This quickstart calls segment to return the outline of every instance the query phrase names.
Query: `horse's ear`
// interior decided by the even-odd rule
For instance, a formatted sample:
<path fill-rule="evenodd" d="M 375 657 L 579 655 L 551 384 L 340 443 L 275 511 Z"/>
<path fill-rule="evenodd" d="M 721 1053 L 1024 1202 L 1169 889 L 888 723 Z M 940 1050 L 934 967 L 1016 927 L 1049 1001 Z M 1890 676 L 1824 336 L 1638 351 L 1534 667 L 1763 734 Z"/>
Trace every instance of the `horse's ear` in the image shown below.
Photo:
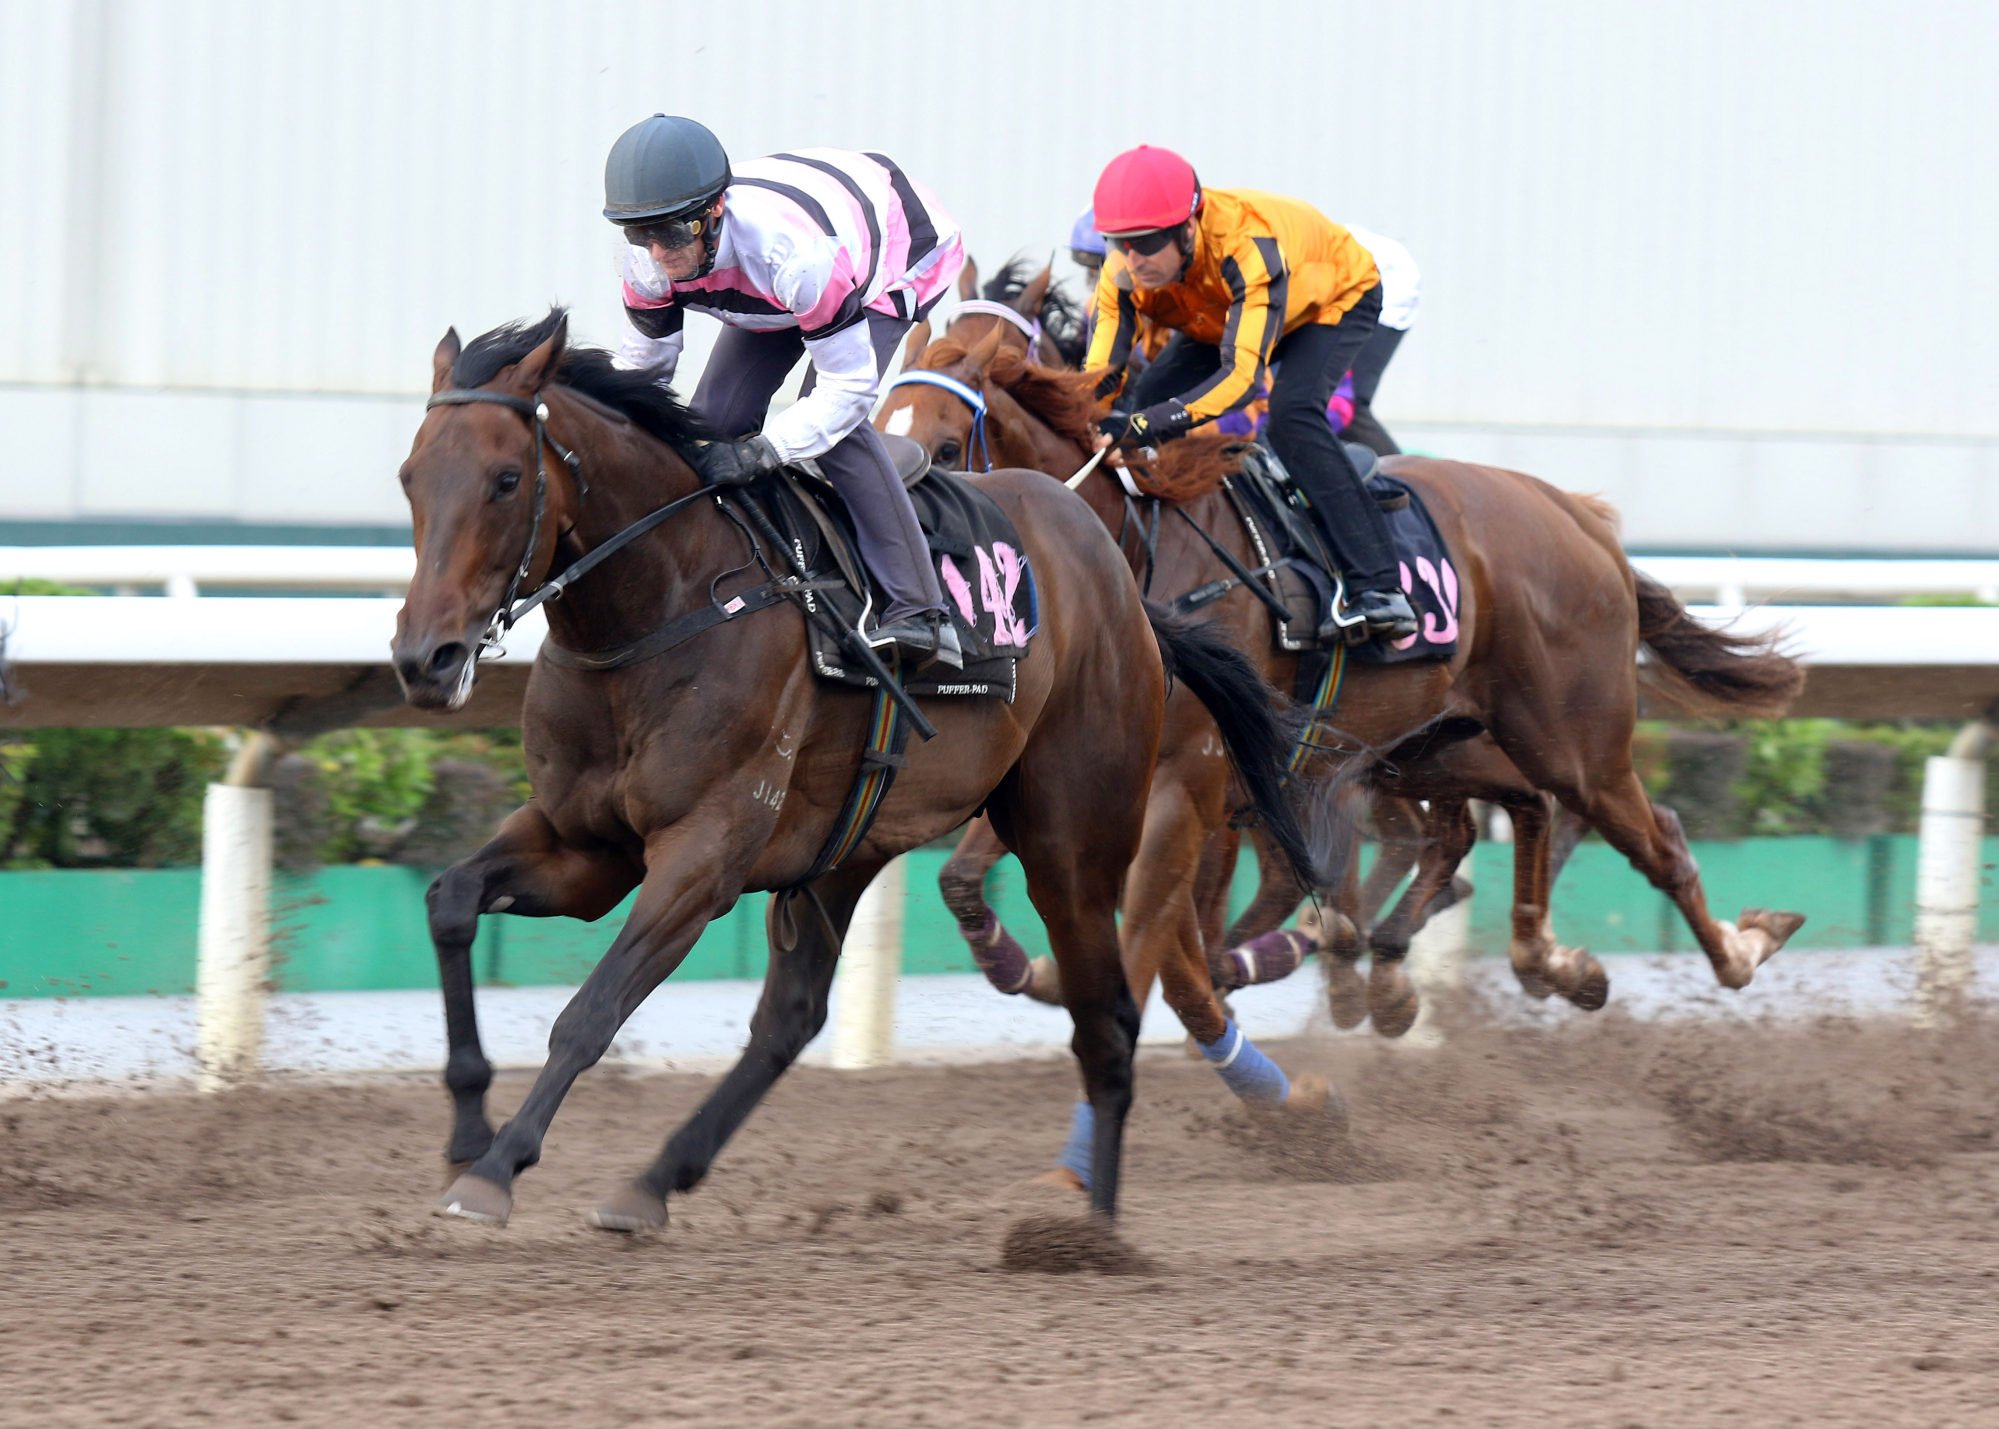
<path fill-rule="evenodd" d="M 550 379 L 566 348 L 567 316 L 565 312 L 557 319 L 550 336 L 513 366 L 508 384 L 524 395 L 533 395 Z"/>
<path fill-rule="evenodd" d="M 444 390 L 449 384 L 451 371 L 462 350 L 462 343 L 454 327 L 450 327 L 435 349 L 433 357 L 433 393 Z"/>
<path fill-rule="evenodd" d="M 999 323 L 994 323 L 990 332 L 966 352 L 962 365 L 969 379 L 975 382 L 981 379 L 999 351 L 1004 333 L 1012 330 Z"/>
<path fill-rule="evenodd" d="M 906 371 L 915 369 L 932 336 L 932 329 L 927 318 L 915 324 L 909 332 L 901 358 L 901 368 Z"/>
<path fill-rule="evenodd" d="M 978 297 L 978 272 L 975 261 L 968 255 L 960 275 L 957 291 L 960 298 L 969 300 Z"/>
<path fill-rule="evenodd" d="M 1016 306 L 1023 315 L 1032 317 L 1041 313 L 1052 279 L 1052 265 L 1046 266 L 1024 288 L 1017 299 Z"/>

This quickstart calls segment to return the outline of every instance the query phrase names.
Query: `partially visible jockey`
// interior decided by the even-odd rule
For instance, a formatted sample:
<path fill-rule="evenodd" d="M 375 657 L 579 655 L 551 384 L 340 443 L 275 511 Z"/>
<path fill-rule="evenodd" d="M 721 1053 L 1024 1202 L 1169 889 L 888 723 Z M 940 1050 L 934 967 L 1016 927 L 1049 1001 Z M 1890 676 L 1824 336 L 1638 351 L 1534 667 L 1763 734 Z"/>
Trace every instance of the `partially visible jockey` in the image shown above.
<path fill-rule="evenodd" d="M 1096 184 L 1094 214 L 1110 248 L 1097 285 L 1097 321 L 1085 367 L 1109 369 L 1098 395 L 1120 395 L 1141 317 L 1175 334 L 1133 386 L 1120 411 L 1104 421 L 1102 445 L 1145 446 L 1167 441 L 1250 400 L 1274 363 L 1267 438 L 1316 513 L 1343 567 L 1351 606 L 1374 636 L 1396 640 L 1417 633 L 1417 620 L 1399 584 L 1395 558 L 1380 512 L 1327 423 L 1327 403 L 1371 336 L 1383 305 L 1377 264 L 1348 231 L 1302 201 L 1251 190 L 1202 190 L 1190 164 L 1172 151 L 1142 145 L 1113 158 Z"/>
<path fill-rule="evenodd" d="M 1092 285 L 1098 280 L 1107 252 L 1106 239 L 1096 230 L 1094 208 L 1086 208 L 1072 224 L 1069 243 L 1071 259 L 1089 274 Z M 1129 369 L 1141 372 L 1167 339 L 1141 320 L 1140 330 L 1132 346 Z M 1094 331 L 1097 315 L 1095 303 L 1086 304 L 1083 322 L 1083 335 L 1086 345 Z"/>
<path fill-rule="evenodd" d="M 604 216 L 624 230 L 623 295 L 629 327 L 618 360 L 672 379 L 682 350 L 684 313 L 693 308 L 725 323 L 691 400 L 694 411 L 730 440 L 711 442 L 693 458 L 710 484 L 744 483 L 793 461 L 815 458 L 853 515 L 863 557 L 891 598 L 870 639 L 956 666 L 962 653 L 915 509 L 869 416 L 884 372 L 909 328 L 949 289 L 965 260 L 961 234 L 931 193 L 881 154 L 804 148 L 733 166 L 715 135 L 693 119 L 655 115 L 623 133 L 606 162 Z M 770 417 L 768 403 L 803 354 L 812 366 L 797 403 Z"/>
<path fill-rule="evenodd" d="M 1350 224 L 1347 231 L 1372 255 L 1381 278 L 1382 308 L 1378 324 L 1351 367 L 1351 409 L 1346 426 L 1337 427 L 1348 439 L 1366 445 L 1382 456 L 1397 454 L 1401 450 L 1373 413 L 1372 403 L 1383 374 L 1415 316 L 1421 300 L 1420 272 L 1408 248 L 1393 239 Z"/>
<path fill-rule="evenodd" d="M 1095 228 L 1094 209 L 1086 209 L 1075 219 L 1070 233 L 1069 246 L 1072 260 L 1089 274 L 1093 282 L 1098 278 L 1106 255 L 1106 242 L 1102 234 Z"/>

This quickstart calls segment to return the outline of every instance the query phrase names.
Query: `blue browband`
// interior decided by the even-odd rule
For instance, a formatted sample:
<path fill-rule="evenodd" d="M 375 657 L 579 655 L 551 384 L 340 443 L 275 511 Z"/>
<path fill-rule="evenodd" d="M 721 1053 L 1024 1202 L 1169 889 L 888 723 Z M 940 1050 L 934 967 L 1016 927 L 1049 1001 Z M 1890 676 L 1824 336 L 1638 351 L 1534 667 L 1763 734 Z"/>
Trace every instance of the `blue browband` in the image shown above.
<path fill-rule="evenodd" d="M 976 448 L 984 470 L 989 472 L 993 469 L 985 436 L 986 402 L 982 394 L 962 381 L 937 372 L 919 370 L 902 373 L 887 385 L 889 390 L 906 385 L 927 385 L 952 393 L 966 403 L 973 413 L 971 446 Z"/>

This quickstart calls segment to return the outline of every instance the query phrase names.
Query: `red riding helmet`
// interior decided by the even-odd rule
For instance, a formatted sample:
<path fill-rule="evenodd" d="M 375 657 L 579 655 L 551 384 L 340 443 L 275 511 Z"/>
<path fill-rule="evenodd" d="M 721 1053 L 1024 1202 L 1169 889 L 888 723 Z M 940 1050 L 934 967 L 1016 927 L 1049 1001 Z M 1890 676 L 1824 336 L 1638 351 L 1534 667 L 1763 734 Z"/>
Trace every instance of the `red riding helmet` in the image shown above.
<path fill-rule="evenodd" d="M 1093 192 L 1097 231 L 1114 238 L 1177 227 L 1198 212 L 1203 198 L 1193 167 L 1176 152 L 1143 144 L 1116 156 L 1104 169 Z"/>

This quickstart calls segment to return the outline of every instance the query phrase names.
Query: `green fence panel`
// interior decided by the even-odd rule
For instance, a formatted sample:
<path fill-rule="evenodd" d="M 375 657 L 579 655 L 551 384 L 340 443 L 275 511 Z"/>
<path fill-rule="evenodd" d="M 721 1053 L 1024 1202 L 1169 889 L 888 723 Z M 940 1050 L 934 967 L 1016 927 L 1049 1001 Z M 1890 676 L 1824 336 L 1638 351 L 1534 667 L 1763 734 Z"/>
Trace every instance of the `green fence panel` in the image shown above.
<path fill-rule="evenodd" d="M 83 870 L 18 871 L 0 873 L 0 998 L 125 995 L 179 995 L 193 992 L 196 965 L 200 877 L 198 869 L 113 871 Z"/>
<path fill-rule="evenodd" d="M 194 990 L 200 881 L 198 869 L 134 871 L 62 870 L 0 873 L 0 998 L 124 995 L 184 995 Z M 1802 837 L 1694 845 L 1714 912 L 1733 919 L 1744 905 L 1797 909 L 1811 918 L 1793 945 L 1797 950 L 1907 944 L 1913 928 L 1915 841 L 1904 835 L 1855 840 Z M 352 866 L 276 876 L 273 887 L 273 983 L 287 991 L 418 989 L 437 986 L 422 897 L 430 874 L 405 868 Z M 1554 893 L 1555 924 L 1561 939 L 1602 952 L 1688 949 L 1692 940 L 1671 904 L 1606 846 L 1592 839 L 1579 848 Z M 613 940 L 631 906 L 628 902 L 596 923 L 500 916 L 483 918 L 474 950 L 475 974 L 488 985 L 573 985 L 583 978 Z M 917 974 L 971 971 L 973 964 L 935 885 L 949 850 L 925 847 L 908 855 L 903 970 Z M 765 966 L 764 895 L 751 895 L 707 929 L 676 975 L 683 978 L 759 978 Z M 1473 852 L 1473 941 L 1480 953 L 1499 955 L 1507 945 L 1513 848 L 1486 843 Z M 990 875 L 989 898 L 1001 918 L 1032 956 L 1048 951 L 1018 863 L 1008 858 Z M 1999 839 L 1985 840 L 1980 937 L 1999 942 Z M 1232 886 L 1233 910 L 1244 907 L 1256 887 L 1257 866 L 1245 858 Z"/>

